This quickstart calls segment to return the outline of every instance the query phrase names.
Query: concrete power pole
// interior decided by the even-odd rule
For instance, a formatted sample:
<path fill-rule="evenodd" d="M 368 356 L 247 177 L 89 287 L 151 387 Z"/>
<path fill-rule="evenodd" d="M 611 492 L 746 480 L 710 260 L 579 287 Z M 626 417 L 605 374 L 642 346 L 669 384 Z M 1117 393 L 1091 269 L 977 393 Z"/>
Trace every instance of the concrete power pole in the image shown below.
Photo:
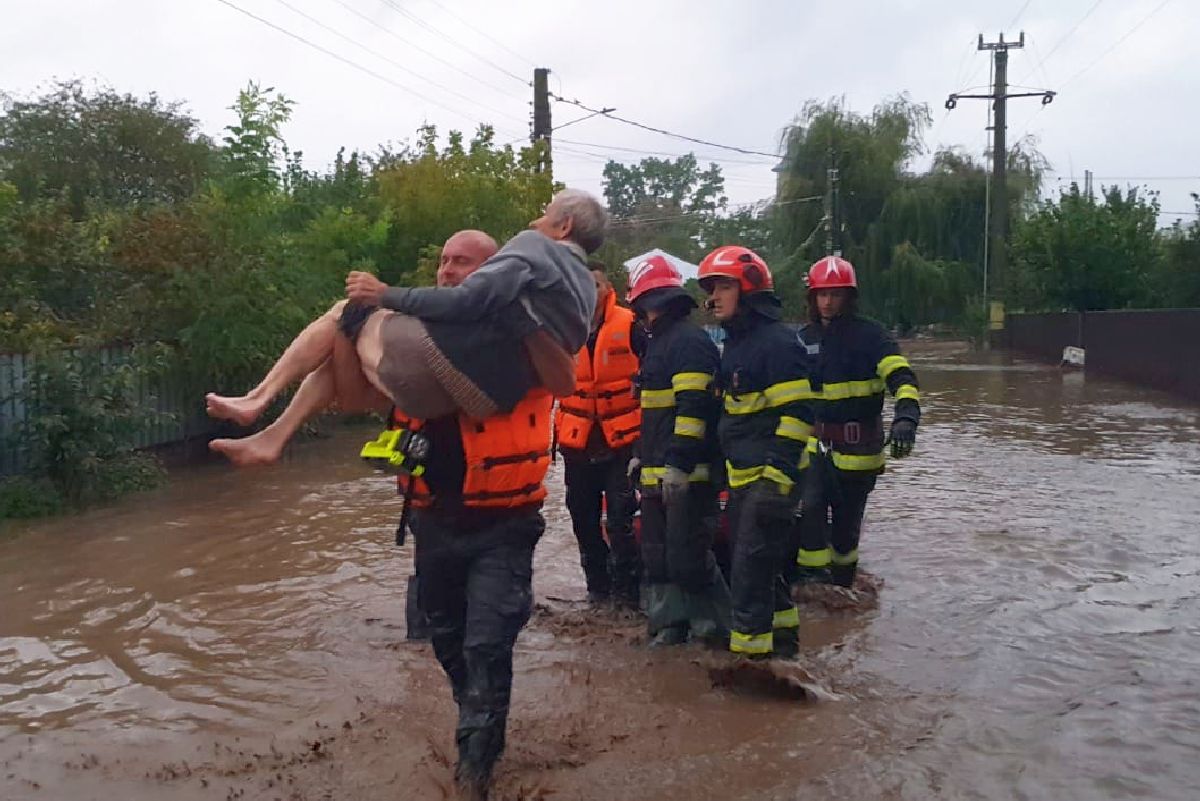
<path fill-rule="evenodd" d="M 1056 93 L 1050 90 L 1031 92 L 1008 93 L 1007 71 L 1009 50 L 1024 48 L 1024 35 L 1022 31 L 1017 42 L 1006 42 L 1002 33 L 996 42 L 985 42 L 981 33 L 979 37 L 977 51 L 993 51 L 994 67 L 994 81 L 991 94 L 950 94 L 945 104 L 946 110 L 953 110 L 960 98 L 979 98 L 992 100 L 994 112 L 990 214 L 988 222 L 989 240 L 986 286 L 991 288 L 989 310 L 992 329 L 1002 328 L 1004 317 L 1004 282 L 1007 265 L 1008 213 L 1007 194 L 1007 158 L 1008 154 L 1006 138 L 1007 99 L 1024 97 L 1041 97 L 1043 104 L 1051 103 Z"/>
<path fill-rule="evenodd" d="M 832 146 L 828 151 L 827 184 L 824 205 L 824 222 L 826 230 L 826 255 L 841 255 L 841 218 L 838 193 L 839 171 L 835 164 L 835 156 Z"/>
<path fill-rule="evenodd" d="M 536 68 L 534 72 L 533 127 L 531 140 L 534 145 L 544 141 L 544 149 L 538 167 L 538 171 L 552 172 L 551 143 L 551 134 L 552 128 L 548 86 L 548 76 L 551 71 L 547 68 Z"/>

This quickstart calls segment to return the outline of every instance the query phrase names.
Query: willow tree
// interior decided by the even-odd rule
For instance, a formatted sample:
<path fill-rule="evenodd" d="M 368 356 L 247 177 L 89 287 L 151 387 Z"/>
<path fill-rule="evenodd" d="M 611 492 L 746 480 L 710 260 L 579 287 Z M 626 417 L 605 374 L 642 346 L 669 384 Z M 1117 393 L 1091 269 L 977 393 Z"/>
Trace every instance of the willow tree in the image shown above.
<path fill-rule="evenodd" d="M 785 153 L 780 167 L 775 228 L 777 249 L 791 263 L 806 263 L 824 254 L 823 204 L 807 199 L 826 195 L 830 168 L 838 169 L 840 229 L 837 233 L 841 249 L 852 261 L 863 252 L 871 225 L 879 216 L 888 198 L 902 181 L 905 166 L 923 151 L 921 135 L 930 122 L 928 107 L 901 96 L 883 101 L 866 115 L 849 110 L 841 99 L 806 103 L 795 123 L 784 132 Z"/>

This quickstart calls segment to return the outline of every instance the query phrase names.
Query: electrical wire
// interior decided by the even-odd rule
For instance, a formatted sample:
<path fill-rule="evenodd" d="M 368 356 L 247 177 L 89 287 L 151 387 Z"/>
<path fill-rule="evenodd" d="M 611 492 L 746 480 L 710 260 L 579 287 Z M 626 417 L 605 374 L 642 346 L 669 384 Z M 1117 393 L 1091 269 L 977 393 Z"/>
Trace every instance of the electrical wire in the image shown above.
<path fill-rule="evenodd" d="M 510 94 L 507 90 L 501 88 L 472 73 L 468 72 L 452 62 L 445 59 L 433 52 L 412 41 L 401 36 L 391 29 L 370 18 L 343 0 L 332 0 L 337 4 L 372 26 L 431 59 L 496 92 L 504 94 Z"/>
<path fill-rule="evenodd" d="M 467 20 L 460 16 L 437 0 L 428 0 L 434 5 L 482 37 L 490 41 L 494 44 L 531 68 L 537 67 L 535 63 L 531 61 L 525 56 L 519 54 L 496 39 L 486 32 L 480 29 Z"/>
<path fill-rule="evenodd" d="M 1065 87 L 1093 68 L 1128 39 L 1152 18 L 1160 12 L 1172 0 L 1161 0 L 1163 1 L 1124 34 L 1124 35 L 1089 64 L 1070 77 L 1062 86 Z"/>
<path fill-rule="evenodd" d="M 761 156 L 773 159 L 779 159 L 780 155 L 717 143 L 673 132 L 644 124 L 590 107 L 574 99 L 569 100 L 553 93 L 549 93 L 550 97 L 556 101 L 578 107 L 586 111 L 598 113 L 610 119 L 638 128 L 674 138 L 699 144 L 749 155 Z"/>
<path fill-rule="evenodd" d="M 1039 61 L 1037 65 L 1026 74 L 1021 80 L 1023 82 L 1036 72 L 1038 68 L 1042 66 L 1083 24 L 1097 10 L 1104 0 L 1097 0 L 1088 10 L 1072 27 L 1068 32 L 1058 39 L 1058 40 L 1044 58 Z"/>
<path fill-rule="evenodd" d="M 492 113 L 516 122 L 521 125 L 525 121 L 508 113 L 487 105 L 435 81 L 415 71 L 403 64 L 339 31 L 291 4 L 286 0 L 276 0 L 276 2 L 314 24 L 345 41 L 409 74 L 433 87 Z"/>
<path fill-rule="evenodd" d="M 457 48 L 465 52 L 503 74 L 512 78 L 523 85 L 531 85 L 531 80 L 519 76 L 471 49 L 461 44 L 456 40 L 401 6 L 392 0 L 382 0 L 388 7 Z"/>
<path fill-rule="evenodd" d="M 391 85 L 457 116 L 464 118 L 478 125 L 483 123 L 460 111 L 444 104 L 406 85 L 337 53 L 239 6 L 229 0 L 216 0 L 224 5 L 316 50 L 368 75 Z"/>

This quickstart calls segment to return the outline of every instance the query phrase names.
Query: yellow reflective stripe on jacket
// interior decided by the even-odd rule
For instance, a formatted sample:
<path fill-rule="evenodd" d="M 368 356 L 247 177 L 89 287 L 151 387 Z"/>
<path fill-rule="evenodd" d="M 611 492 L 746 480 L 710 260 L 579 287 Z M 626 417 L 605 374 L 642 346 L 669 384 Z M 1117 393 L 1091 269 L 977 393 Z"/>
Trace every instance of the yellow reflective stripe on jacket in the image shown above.
<path fill-rule="evenodd" d="M 664 465 L 657 467 L 644 467 L 640 469 L 641 483 L 646 486 L 655 486 L 665 475 L 667 469 Z M 710 480 L 711 471 L 709 464 L 699 464 L 689 475 L 689 482 L 705 482 Z"/>
<path fill-rule="evenodd" d="M 901 400 L 906 399 L 920 402 L 920 394 L 918 389 L 914 386 L 910 384 L 904 384 L 899 387 L 895 394 L 895 400 Z"/>
<path fill-rule="evenodd" d="M 669 408 L 675 406 L 675 395 L 673 389 L 651 390 L 643 389 L 640 393 L 640 404 L 643 409 L 652 409 Z"/>
<path fill-rule="evenodd" d="M 885 463 L 885 457 L 883 452 L 863 455 L 845 454 L 834 450 L 832 454 L 834 466 L 839 469 L 853 471 L 875 470 L 883 467 Z M 818 453 L 818 446 L 816 438 L 811 438 L 806 447 L 806 455 Z"/>
<path fill-rule="evenodd" d="M 880 360 L 877 366 L 877 374 L 881 380 L 886 380 L 889 375 L 897 369 L 906 368 L 911 369 L 911 365 L 906 358 L 900 355 L 889 355 Z"/>
<path fill-rule="evenodd" d="M 858 561 L 859 556 L 857 549 L 852 549 L 849 553 L 843 554 L 833 552 L 831 559 L 831 563 L 835 565 L 842 566 L 855 565 Z"/>
<path fill-rule="evenodd" d="M 825 400 L 841 400 L 862 397 L 867 397 L 884 391 L 886 385 L 880 378 L 872 378 L 874 379 L 823 384 L 821 391 L 814 396 L 820 399 Z"/>
<path fill-rule="evenodd" d="M 797 556 L 797 565 L 801 567 L 810 568 L 823 568 L 830 565 L 832 558 L 832 549 L 828 547 L 814 550 L 799 549 Z"/>
<path fill-rule="evenodd" d="M 885 458 L 883 452 L 875 454 L 864 455 L 844 454 L 833 451 L 833 463 L 836 468 L 849 471 L 857 471 L 876 470 L 883 467 L 885 463 Z"/>
<path fill-rule="evenodd" d="M 672 380 L 672 387 L 674 392 L 695 391 L 706 391 L 715 377 L 711 374 L 698 372 L 681 372 L 673 375 Z"/>
<path fill-rule="evenodd" d="M 764 634 L 746 634 L 735 630 L 730 632 L 729 651 L 736 653 L 742 653 L 754 655 L 771 653 L 773 649 L 773 635 L 771 631 Z"/>
<path fill-rule="evenodd" d="M 767 399 L 764 392 L 751 392 L 737 395 L 727 393 L 724 397 L 724 409 L 727 414 L 740 415 L 756 413 L 767 408 Z"/>
<path fill-rule="evenodd" d="M 794 485 L 794 481 L 784 473 L 774 466 L 769 465 L 762 468 L 761 478 L 772 481 L 779 485 L 784 491 L 789 492 Z"/>
<path fill-rule="evenodd" d="M 787 609 L 775 611 L 773 616 L 772 629 L 798 628 L 800 624 L 798 609 L 794 606 Z"/>
<path fill-rule="evenodd" d="M 706 422 L 699 418 L 683 416 L 676 416 L 675 420 L 674 431 L 675 435 L 697 438 L 703 438 L 706 433 Z"/>
<path fill-rule="evenodd" d="M 755 466 L 744 468 L 736 468 L 727 462 L 727 477 L 730 488 L 737 488 L 751 483 L 761 477 L 764 469 L 762 465 Z"/>
<path fill-rule="evenodd" d="M 797 401 L 811 399 L 813 395 L 809 381 L 804 379 L 782 382 L 769 386 L 764 392 L 768 406 L 773 408 Z"/>
<path fill-rule="evenodd" d="M 785 415 L 781 417 L 775 435 L 798 441 L 806 442 L 813 432 L 813 426 L 797 418 Z"/>

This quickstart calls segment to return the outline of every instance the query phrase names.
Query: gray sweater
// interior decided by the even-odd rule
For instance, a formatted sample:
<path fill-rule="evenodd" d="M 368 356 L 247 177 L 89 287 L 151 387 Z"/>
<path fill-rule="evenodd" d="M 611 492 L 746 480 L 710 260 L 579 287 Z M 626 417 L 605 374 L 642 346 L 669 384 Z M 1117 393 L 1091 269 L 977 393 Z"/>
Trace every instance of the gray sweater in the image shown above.
<path fill-rule="evenodd" d="M 437 288 L 415 288 L 393 287 L 385 291 L 381 303 L 383 307 L 436 323 L 498 323 L 514 337 L 522 337 L 539 329 L 545 330 L 570 354 L 574 355 L 587 341 L 596 298 L 595 282 L 586 265 L 584 251 L 576 244 L 553 241 L 532 229 L 515 235 L 491 258 L 457 287 Z"/>

